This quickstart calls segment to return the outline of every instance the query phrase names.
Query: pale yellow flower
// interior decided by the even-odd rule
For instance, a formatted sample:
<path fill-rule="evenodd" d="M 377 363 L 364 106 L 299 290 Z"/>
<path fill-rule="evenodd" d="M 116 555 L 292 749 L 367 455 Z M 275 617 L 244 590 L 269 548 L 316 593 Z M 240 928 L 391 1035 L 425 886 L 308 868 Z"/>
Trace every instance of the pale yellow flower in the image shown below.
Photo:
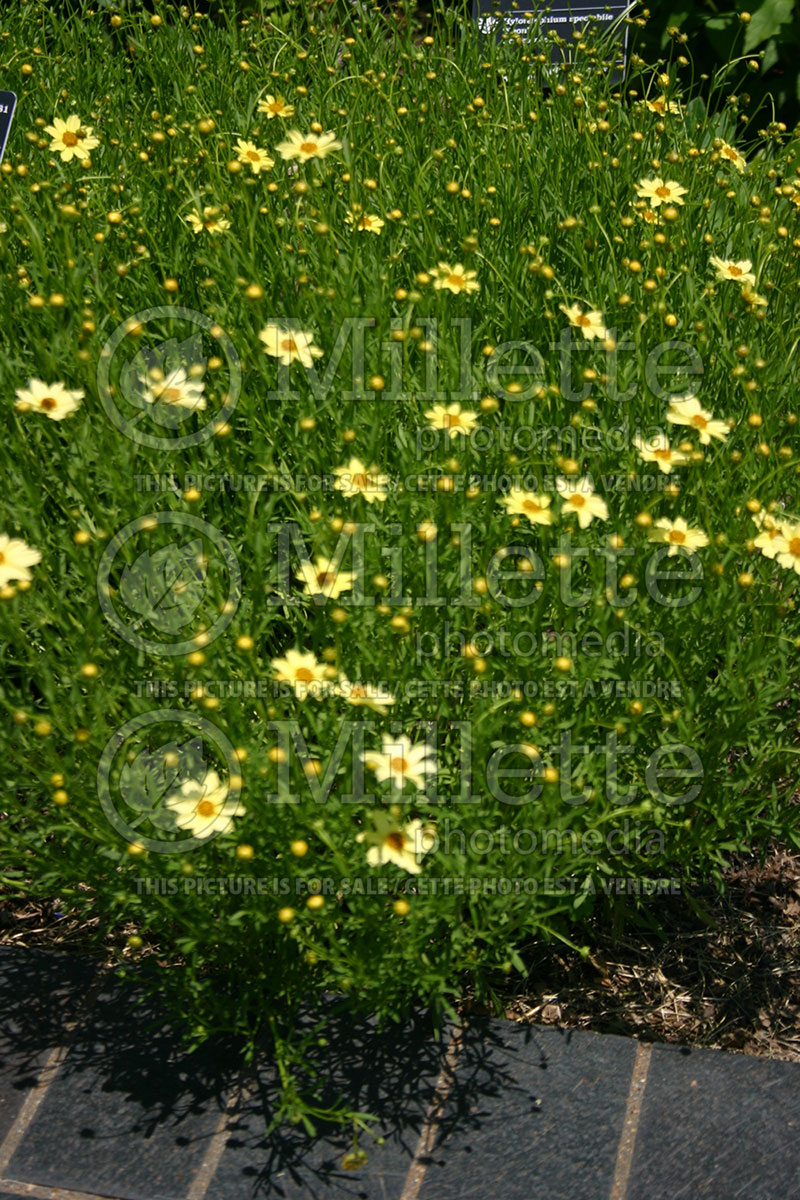
<path fill-rule="evenodd" d="M 330 152 L 342 150 L 342 144 L 336 138 L 334 133 L 328 132 L 320 135 L 312 134 L 304 134 L 297 130 L 290 130 L 287 134 L 286 140 L 277 144 L 276 149 L 284 160 L 298 159 L 302 164 L 314 158 L 324 159 Z"/>
<path fill-rule="evenodd" d="M 83 391 L 67 389 L 63 383 L 46 384 L 41 380 L 30 378 L 27 389 L 16 389 L 17 400 L 14 407 L 22 412 L 39 412 L 54 420 L 59 421 L 71 415 L 77 410 L 84 395 Z"/>
<path fill-rule="evenodd" d="M 687 189 L 674 180 L 664 181 L 660 176 L 652 179 L 643 179 L 638 184 L 636 190 L 638 196 L 648 200 L 652 208 L 657 208 L 662 204 L 683 205 L 684 201 L 682 197 L 687 194 Z"/>
<path fill-rule="evenodd" d="M 468 410 L 462 410 L 460 403 L 454 402 L 447 406 L 436 404 L 424 414 L 433 429 L 447 431 L 451 439 L 461 434 L 468 434 L 478 425 L 478 416 L 475 412 Z"/>
<path fill-rule="evenodd" d="M 13 581 L 29 581 L 33 578 L 29 568 L 41 562 L 41 552 L 25 543 L 22 539 L 10 537 L 6 534 L 0 534 L 0 586 L 4 586 Z"/>
<path fill-rule="evenodd" d="M 427 776 L 436 774 L 436 765 L 433 748 L 427 743 L 412 744 L 411 740 L 405 735 L 396 736 L 389 734 L 382 734 L 382 751 L 367 751 L 361 754 L 361 759 L 375 774 L 377 782 L 381 783 L 389 780 L 394 787 L 402 789 L 407 780 L 418 789 L 424 788 Z"/>
<path fill-rule="evenodd" d="M 634 434 L 633 441 L 642 460 L 646 462 L 655 462 L 663 473 L 670 473 L 675 465 L 684 465 L 688 460 L 688 456 L 678 449 L 672 448 L 667 437 L 662 431 L 647 440 Z"/>
<path fill-rule="evenodd" d="M 759 513 L 752 515 L 752 519 L 760 531 L 758 536 L 754 539 L 754 544 L 766 558 L 775 559 L 779 551 L 784 552 L 784 546 L 788 540 L 786 536 L 785 523 L 780 521 L 762 509 Z"/>
<path fill-rule="evenodd" d="M 233 818 L 245 815 L 245 810 L 239 800 L 228 800 L 229 783 L 221 783 L 216 771 L 210 770 L 202 780 L 187 780 L 182 784 L 179 792 L 167 798 L 165 802 L 167 808 L 174 814 L 178 828 L 188 830 L 196 837 L 204 838 L 229 831 L 233 826 Z"/>
<path fill-rule="evenodd" d="M 258 335 L 265 346 L 265 353 L 279 359 L 282 365 L 287 366 L 297 360 L 307 369 L 312 367 L 314 358 L 322 357 L 323 351 L 313 344 L 313 333 L 302 331 L 286 330 L 273 323 L 269 323 Z"/>
<path fill-rule="evenodd" d="M 667 518 L 657 519 L 648 541 L 655 543 L 665 543 L 669 546 L 668 557 L 676 556 L 681 548 L 691 551 L 707 546 L 709 542 L 708 536 L 701 530 L 690 528 L 683 518 L 678 517 L 673 521 Z"/>
<path fill-rule="evenodd" d="M 380 714 L 384 714 L 390 706 L 396 702 L 394 696 L 384 686 L 358 682 L 352 682 L 342 673 L 335 688 L 335 693 L 343 698 L 352 705 L 358 707 L 366 707 Z"/>
<path fill-rule="evenodd" d="M 756 279 L 752 271 L 752 262 L 748 260 L 725 260 L 717 256 L 711 256 L 709 261 L 711 266 L 716 270 L 718 279 L 722 281 L 735 281 L 748 284 L 755 285 Z"/>
<path fill-rule="evenodd" d="M 434 276 L 433 283 L 434 289 L 440 290 L 445 289 L 455 294 L 465 293 L 470 294 L 480 290 L 480 285 L 477 279 L 477 270 L 466 270 L 460 262 L 452 266 L 445 262 L 440 261 L 435 269 L 431 269 L 430 274 Z"/>
<path fill-rule="evenodd" d="M 421 860 L 436 842 L 431 826 L 424 826 L 421 820 L 415 819 L 403 825 L 399 824 L 390 813 L 376 811 L 371 814 L 372 830 L 362 831 L 356 835 L 356 842 L 368 844 L 367 862 L 370 867 L 377 867 L 389 862 L 411 874 L 419 874 L 421 870 Z"/>
<path fill-rule="evenodd" d="M 230 228 L 230 221 L 219 216 L 220 208 L 213 206 L 205 206 L 201 215 L 195 210 L 189 213 L 186 220 L 196 235 L 205 231 L 212 235 L 219 235 Z"/>
<path fill-rule="evenodd" d="M 143 395 L 144 400 L 151 404 L 160 403 L 195 411 L 203 411 L 206 407 L 206 400 L 203 395 L 205 385 L 202 381 L 189 378 L 184 368 L 176 368 L 162 380 L 151 380 L 147 382 Z"/>
<path fill-rule="evenodd" d="M 605 501 L 595 493 L 588 478 L 572 479 L 557 477 L 556 487 L 563 500 L 562 514 L 577 515 L 579 526 L 585 529 L 596 518 L 603 520 L 608 520 L 608 509 Z"/>
<path fill-rule="evenodd" d="M 239 138 L 237 142 L 237 160 L 250 166 L 252 173 L 257 175 L 263 170 L 270 170 L 274 165 L 274 161 L 265 150 L 258 147 L 253 143 Z"/>
<path fill-rule="evenodd" d="M 560 310 L 566 315 L 573 326 L 581 330 L 584 338 L 588 340 L 595 339 L 604 339 L 608 337 L 608 332 L 604 325 L 602 312 L 593 309 L 583 314 L 580 306 L 576 303 L 569 307 L 562 304 L 559 305 Z"/>
<path fill-rule="evenodd" d="M 385 486 L 389 481 L 389 475 L 379 473 L 375 467 L 367 468 L 359 459 L 354 457 L 350 461 L 348 465 L 335 468 L 333 473 L 336 478 L 334 488 L 348 497 L 361 495 L 369 503 L 386 501 L 387 496 Z"/>
<path fill-rule="evenodd" d="M 99 146 L 99 139 L 92 134 L 92 127 L 85 127 L 78 116 L 74 114 L 65 120 L 55 117 L 52 126 L 45 127 L 44 132 L 51 136 L 50 153 L 59 152 L 63 162 L 68 162 L 75 158 L 82 163 L 89 158 L 89 151 Z"/>
<path fill-rule="evenodd" d="M 525 516 L 531 523 L 536 524 L 550 525 L 553 521 L 553 514 L 550 507 L 551 503 L 551 496 L 544 494 L 538 494 L 512 486 L 501 501 L 506 508 L 509 515 L 518 515 Z"/>
<path fill-rule="evenodd" d="M 776 557 L 779 564 L 786 569 L 793 570 L 800 575 L 800 523 L 781 523 L 781 536 L 776 542 L 777 553 Z"/>
<path fill-rule="evenodd" d="M 711 412 L 703 408 L 698 399 L 690 393 L 684 396 L 672 398 L 666 416 L 667 421 L 673 424 L 692 428 L 698 431 L 701 444 L 708 445 L 712 439 L 725 440 L 730 432 L 729 426 L 724 420 L 714 419 Z"/>
<path fill-rule="evenodd" d="M 305 583 L 304 594 L 312 596 L 322 596 L 328 599 L 337 599 L 343 593 L 351 590 L 357 576 L 353 572 L 341 571 L 333 561 L 323 556 L 316 556 L 313 566 L 310 562 L 303 563 L 295 578 Z"/>
<path fill-rule="evenodd" d="M 364 231 L 379 235 L 385 223 L 381 218 L 373 214 L 363 213 L 355 213 L 348 210 L 345 219 L 349 225 L 354 226 L 356 231 Z"/>
<path fill-rule="evenodd" d="M 310 696 L 319 699 L 332 690 L 326 678 L 327 667 L 324 663 L 318 662 L 313 652 L 299 652 L 290 648 L 283 658 L 275 658 L 271 663 L 277 682 L 291 685 L 298 700 L 305 700 Z"/>
<path fill-rule="evenodd" d="M 662 115 L 673 114 L 680 114 L 681 110 L 680 105 L 676 102 L 672 100 L 668 100 L 666 96 L 662 95 L 652 100 L 646 100 L 646 105 L 649 111 Z"/>
<path fill-rule="evenodd" d="M 294 115 L 294 106 L 286 102 L 283 96 L 276 97 L 268 93 L 263 99 L 258 102 L 257 109 L 258 112 L 266 115 L 269 120 L 279 117 L 286 119 Z"/>
<path fill-rule="evenodd" d="M 732 163 L 741 174 L 746 170 L 747 162 L 743 155 L 734 147 L 723 141 L 718 152 L 721 158 Z"/>

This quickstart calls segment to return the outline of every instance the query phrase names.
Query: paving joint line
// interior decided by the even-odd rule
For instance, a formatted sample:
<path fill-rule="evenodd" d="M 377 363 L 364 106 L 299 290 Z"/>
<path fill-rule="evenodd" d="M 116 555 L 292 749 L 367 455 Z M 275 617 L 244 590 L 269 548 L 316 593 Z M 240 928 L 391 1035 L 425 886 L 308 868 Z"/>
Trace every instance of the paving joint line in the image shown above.
<path fill-rule="evenodd" d="M 248 1089 L 244 1082 L 244 1074 L 242 1074 L 224 1104 L 216 1127 L 212 1135 L 204 1157 L 197 1170 L 187 1193 L 186 1200 L 204 1200 L 212 1183 L 228 1140 L 228 1126 L 231 1118 L 239 1108 L 256 1090 L 255 1086 Z"/>
<path fill-rule="evenodd" d="M 5 1180 L 4 1175 L 15 1153 L 19 1147 L 60 1068 L 67 1057 L 77 1032 L 87 1017 L 104 983 L 104 978 L 98 978 L 91 984 L 78 1007 L 74 1019 L 65 1021 L 63 1028 L 66 1035 L 62 1043 L 51 1050 L 38 1072 L 35 1086 L 29 1090 L 15 1119 L 0 1146 L 0 1185 L 14 1182 L 16 1187 L 38 1185 L 23 1185 L 19 1181 Z M 22 1191 L 21 1195 L 36 1195 L 39 1193 Z"/>
<path fill-rule="evenodd" d="M 609 1200 L 626 1200 L 636 1141 L 652 1052 L 652 1045 L 638 1042 L 632 1072 L 625 1115 L 619 1142 L 614 1174 Z"/>
<path fill-rule="evenodd" d="M 401 1195 L 399 1200 L 417 1200 L 419 1195 L 428 1165 L 427 1161 L 433 1149 L 443 1107 L 455 1081 L 455 1071 L 463 1043 L 464 1029 L 463 1025 L 459 1025 L 454 1031 L 447 1048 L 443 1064 L 436 1083 L 432 1100 L 425 1118 Z"/>
<path fill-rule="evenodd" d="M 27 1197 L 31 1200 L 119 1200 L 119 1198 L 107 1193 L 103 1195 L 41 1185 L 9 1179 L 1 1179 L 0 1186 L 6 1192 L 22 1198 Z"/>

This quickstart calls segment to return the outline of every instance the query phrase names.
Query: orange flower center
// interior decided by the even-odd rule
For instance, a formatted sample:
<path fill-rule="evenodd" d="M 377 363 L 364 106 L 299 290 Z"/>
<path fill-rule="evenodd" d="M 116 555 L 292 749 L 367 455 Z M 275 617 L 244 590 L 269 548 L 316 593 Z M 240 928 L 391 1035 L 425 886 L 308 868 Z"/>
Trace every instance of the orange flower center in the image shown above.
<path fill-rule="evenodd" d="M 314 680 L 314 673 L 308 668 L 302 667 L 296 670 L 295 675 L 296 680 L 302 682 L 307 683 Z"/>
<path fill-rule="evenodd" d="M 369 481 L 367 475 L 362 473 L 357 473 L 352 476 L 352 485 L 355 487 L 365 489 L 369 486 Z"/>
<path fill-rule="evenodd" d="M 0 553 L 0 565 L 4 563 L 5 563 L 6 559 L 5 553 L 1 552 Z"/>
<path fill-rule="evenodd" d="M 406 759 L 402 756 L 396 756 L 391 759 L 390 764 L 392 770 L 401 773 L 405 773 L 408 767 Z M 398 837 L 402 835 L 394 835 Z"/>
<path fill-rule="evenodd" d="M 79 139 L 77 134 L 71 131 L 65 131 L 62 135 L 62 141 L 65 146 L 73 147 L 78 144 Z"/>
<path fill-rule="evenodd" d="M 461 418 L 459 414 L 449 413 L 445 413 L 442 417 L 443 428 L 447 428 L 460 427 L 462 424 Z"/>
<path fill-rule="evenodd" d="M 459 288 L 465 286 L 465 280 L 463 276 L 455 273 L 450 273 L 447 277 L 446 281 L 449 285 L 454 286 Z"/>
<path fill-rule="evenodd" d="M 744 272 L 737 265 L 733 264 L 728 267 L 731 276 L 738 277 L 742 276 Z"/>
<path fill-rule="evenodd" d="M 701 430 L 705 429 L 707 427 L 708 423 L 707 419 L 699 414 L 694 414 L 691 419 L 693 425 L 697 428 Z"/>
<path fill-rule="evenodd" d="M 267 106 L 268 111 L 278 114 L 281 112 L 284 106 L 283 101 L 277 100 Z"/>
<path fill-rule="evenodd" d="M 686 537 L 685 533 L 679 530 L 673 529 L 668 533 L 668 541 L 674 544 L 682 544 L 686 542 Z"/>
<path fill-rule="evenodd" d="M 670 190 L 667 186 L 663 185 L 655 189 L 655 194 L 662 199 L 667 199 L 670 195 Z"/>
<path fill-rule="evenodd" d="M 260 160 L 260 155 L 258 151 L 252 150 L 246 151 L 246 157 L 251 161 L 256 162 Z"/>
<path fill-rule="evenodd" d="M 299 350 L 296 343 L 292 337 L 286 337 L 280 342 L 281 349 L 286 352 L 295 353 Z"/>
<path fill-rule="evenodd" d="M 391 832 L 386 837 L 385 842 L 389 847 L 398 852 L 403 850 L 405 845 L 405 836 L 400 832 Z"/>
<path fill-rule="evenodd" d="M 197 806 L 196 812 L 198 816 L 207 817 L 211 817 L 215 815 L 216 809 L 214 803 L 211 801 L 206 799 L 201 801 Z"/>
<path fill-rule="evenodd" d="M 579 508 L 583 507 L 586 503 L 586 498 L 582 495 L 576 494 L 569 497 L 569 503 L 573 505 L 575 508 Z"/>
<path fill-rule="evenodd" d="M 53 411 L 57 406 L 57 401 L 52 397 L 47 396 L 40 401 L 40 407 L 46 411 Z"/>
<path fill-rule="evenodd" d="M 537 513 L 541 511 L 541 505 L 530 499 L 526 499 L 522 505 L 523 510 L 530 513 Z"/>
<path fill-rule="evenodd" d="M 163 397 L 167 403 L 176 403 L 180 398 L 182 393 L 180 388 L 174 387 L 168 387 L 163 389 L 162 394 Z"/>
<path fill-rule="evenodd" d="M 308 141 L 301 143 L 299 148 L 304 153 L 310 155 L 316 154 L 318 149 L 318 144 L 315 142 Z"/>
<path fill-rule="evenodd" d="M 591 321 L 590 317 L 586 314 L 580 314 L 578 317 L 578 324 L 582 327 L 587 327 L 591 325 Z"/>
<path fill-rule="evenodd" d="M 672 453 L 671 449 L 667 448 L 668 449 L 657 449 L 653 450 L 653 454 L 656 459 L 667 461 L 671 461 Z"/>
<path fill-rule="evenodd" d="M 336 573 L 331 571 L 318 571 L 316 574 L 318 584 L 323 587 L 333 585 L 336 579 Z"/>
<path fill-rule="evenodd" d="M 794 537 L 789 540 L 789 552 L 795 557 L 800 558 L 800 537 Z"/>
<path fill-rule="evenodd" d="M 366 697 L 367 693 L 365 687 L 361 684 L 356 684 L 352 686 L 351 693 L 351 697 L 362 698 Z"/>

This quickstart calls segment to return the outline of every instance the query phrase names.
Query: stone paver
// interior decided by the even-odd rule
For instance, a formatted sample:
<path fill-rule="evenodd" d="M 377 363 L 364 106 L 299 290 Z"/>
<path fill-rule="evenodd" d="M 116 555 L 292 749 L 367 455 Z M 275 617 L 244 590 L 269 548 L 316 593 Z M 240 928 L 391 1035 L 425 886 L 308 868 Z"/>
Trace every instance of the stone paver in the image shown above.
<path fill-rule="evenodd" d="M 651 1200 L 656 1195 L 667 1200 L 797 1200 L 800 1196 L 800 1065 L 700 1049 L 695 1051 L 667 1045 L 653 1048 L 632 1169 L 627 1200 Z"/>
<path fill-rule="evenodd" d="M 630 1039 L 494 1021 L 478 1022 L 435 1038 L 425 1020 L 379 1031 L 370 1023 L 332 1014 L 313 1064 L 329 1082 L 318 1099 L 323 1108 L 342 1098 L 350 1107 L 377 1114 L 373 1137 L 360 1135 L 367 1162 L 348 1170 L 349 1131 L 319 1125 L 314 1138 L 300 1125 L 284 1125 L 266 1133 L 276 1107 L 276 1076 L 268 1061 L 242 1073 L 238 1046 L 217 1041 L 188 1056 L 158 1009 L 76 958 L 0 948 L 0 1200 L 26 1195 L 35 1200 L 207 1200 L 529 1200 L 536 1195 L 562 1200 L 800 1200 L 800 1064 L 767 1061 L 723 1052 L 642 1045 Z M 313 1096 L 318 1085 L 311 1078 L 299 1081 L 302 1094 Z"/>

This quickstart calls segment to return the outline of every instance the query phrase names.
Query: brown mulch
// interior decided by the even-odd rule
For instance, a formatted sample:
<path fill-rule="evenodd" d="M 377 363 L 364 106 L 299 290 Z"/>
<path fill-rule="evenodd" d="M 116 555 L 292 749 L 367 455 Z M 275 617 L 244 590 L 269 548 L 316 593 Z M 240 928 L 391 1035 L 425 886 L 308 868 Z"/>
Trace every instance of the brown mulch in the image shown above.
<path fill-rule="evenodd" d="M 540 1023 L 636 1037 L 640 1040 L 720 1048 L 776 1059 L 800 1061 L 800 854 L 777 846 L 769 848 L 762 866 L 757 856 L 740 856 L 726 873 L 726 891 L 723 897 L 710 888 L 694 893 L 708 916 L 708 924 L 680 896 L 661 901 L 659 916 L 665 931 L 664 938 L 628 930 L 615 937 L 597 931 L 589 960 L 565 948 L 547 948 L 535 956 L 527 982 L 501 993 L 507 1017 L 523 1023 Z"/>
<path fill-rule="evenodd" d="M 721 1048 L 776 1059 L 800 1061 L 800 854 L 775 845 L 767 851 L 763 865 L 757 856 L 740 856 L 726 873 L 726 891 L 723 897 L 710 888 L 694 892 L 705 920 L 681 896 L 659 901 L 663 938 L 629 929 L 617 936 L 595 929 L 588 960 L 564 947 L 537 946 L 531 954 L 529 978 L 517 986 L 505 978 L 498 992 L 508 1018 L 524 1023 L 540 1023 L 631 1036 L 641 1040 Z M 105 965 L 117 965 L 127 930 L 118 930 L 98 944 L 96 922 L 61 909 L 58 902 L 42 903 L 7 897 L 0 902 L 0 944 L 91 955 Z M 476 1013 L 477 1007 L 466 996 L 463 1011 Z M 158 950 L 146 946 L 137 956 Z"/>

